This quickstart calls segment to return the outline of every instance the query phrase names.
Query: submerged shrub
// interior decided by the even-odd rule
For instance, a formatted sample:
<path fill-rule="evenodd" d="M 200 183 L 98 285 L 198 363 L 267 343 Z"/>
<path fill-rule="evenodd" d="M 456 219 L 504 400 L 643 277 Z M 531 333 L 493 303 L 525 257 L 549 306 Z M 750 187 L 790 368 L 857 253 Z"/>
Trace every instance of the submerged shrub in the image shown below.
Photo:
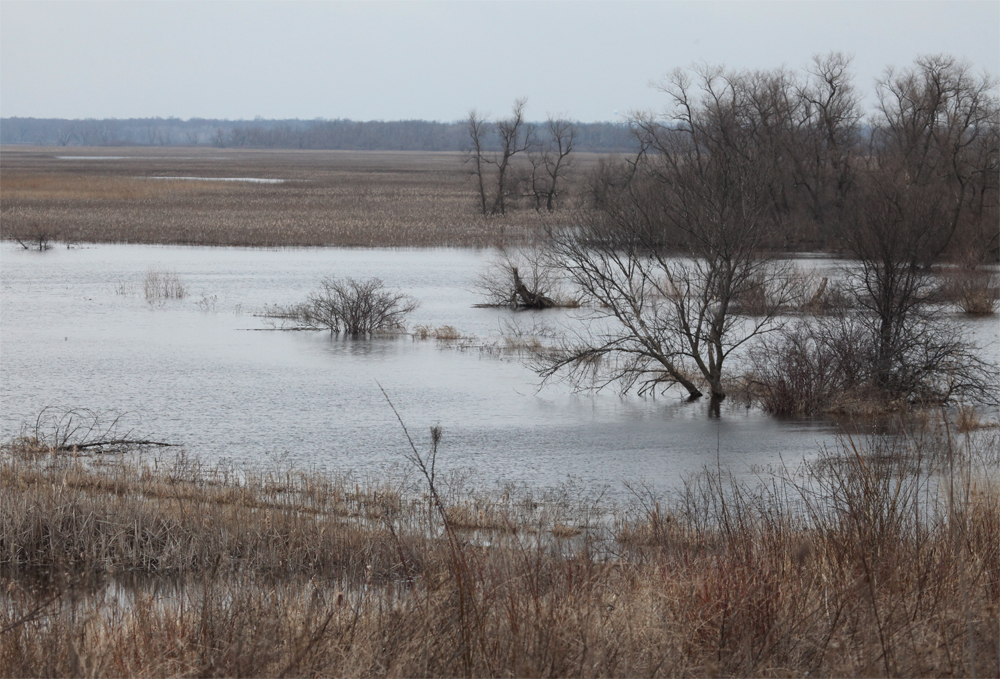
<path fill-rule="evenodd" d="M 940 293 L 944 300 L 955 302 L 963 312 L 969 315 L 993 315 L 996 311 L 998 296 L 998 280 L 996 275 L 986 270 L 979 268 L 964 267 L 952 273 L 941 287 Z"/>
<path fill-rule="evenodd" d="M 399 332 L 405 328 L 405 317 L 419 306 L 418 301 L 402 292 L 386 289 L 384 283 L 378 278 L 358 280 L 352 278 L 340 279 L 329 277 L 322 280 L 319 290 L 311 294 L 305 303 L 291 308 L 267 308 L 264 316 L 297 322 L 304 328 L 322 330 L 354 336 Z"/>
<path fill-rule="evenodd" d="M 477 290 L 485 300 L 481 306 L 492 307 L 508 307 L 512 309 L 543 309 L 555 307 L 575 308 L 580 306 L 579 300 L 563 293 L 563 275 L 550 259 L 547 252 L 538 246 L 525 247 L 500 248 L 486 268 L 480 274 L 476 283 Z"/>
<path fill-rule="evenodd" d="M 854 313 L 799 320 L 765 339 L 749 353 L 750 365 L 746 378 L 749 400 L 774 415 L 809 415 L 825 412 L 884 412 L 917 404 L 930 405 L 946 404 L 958 400 L 974 403 L 995 403 L 998 396 L 996 368 L 981 358 L 960 330 L 932 319 L 917 318 L 909 332 L 910 338 L 880 363 L 880 329 L 870 316 Z"/>
<path fill-rule="evenodd" d="M 143 288 L 146 300 L 150 303 L 168 299 L 183 299 L 187 293 L 186 289 L 175 272 L 169 271 L 160 271 L 156 269 L 150 269 L 146 274 L 143 280 Z"/>
<path fill-rule="evenodd" d="M 817 322 L 803 321 L 788 326 L 775 336 L 764 341 L 750 353 L 751 368 L 748 383 L 750 399 L 768 413 L 779 415 L 809 415 L 833 409 L 836 403 L 842 400 L 863 381 L 863 365 L 867 357 L 862 349 L 864 345 L 862 329 L 847 316 L 840 316 Z"/>

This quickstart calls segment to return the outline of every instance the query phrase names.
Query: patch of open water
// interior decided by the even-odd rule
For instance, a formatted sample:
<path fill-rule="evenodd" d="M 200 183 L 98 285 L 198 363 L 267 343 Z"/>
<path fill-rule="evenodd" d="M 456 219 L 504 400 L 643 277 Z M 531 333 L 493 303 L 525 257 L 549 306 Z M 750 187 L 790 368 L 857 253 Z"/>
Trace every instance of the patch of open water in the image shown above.
<path fill-rule="evenodd" d="M 156 159 L 173 160 L 228 160 L 228 157 L 190 156 L 158 155 L 131 155 L 127 156 L 109 155 L 65 155 L 61 156 L 56 156 L 56 159 L 63 160 L 131 160 L 135 159 L 140 160 Z"/>
<path fill-rule="evenodd" d="M 454 326 L 461 334 L 496 339 L 505 322 L 532 314 L 476 307 L 475 280 L 492 253 L 472 250 L 260 249 L 95 245 L 30 253 L 5 243 L 0 254 L 0 358 L 0 437 L 11 438 L 48 406 L 134 413 L 141 435 L 180 444 L 205 461 L 228 459 L 240 464 L 260 464 L 277 455 L 303 466 L 379 477 L 401 464 L 408 442 L 378 385 L 384 386 L 421 450 L 426 449 L 432 424 L 444 427 L 438 465 L 443 469 L 470 469 L 485 484 L 510 480 L 538 487 L 552 487 L 571 477 L 588 485 L 621 487 L 621 480 L 640 480 L 659 488 L 672 487 L 685 476 L 717 463 L 738 473 L 813 456 L 821 445 L 833 443 L 838 428 L 826 421 L 782 421 L 736 406 L 725 407 L 721 418 L 709 418 L 707 403 L 688 403 L 677 397 L 641 398 L 610 393 L 578 394 L 562 384 L 538 388 L 536 376 L 517 361 L 413 339 L 346 340 L 315 332 L 260 332 L 265 324 L 251 313 L 265 305 L 302 302 L 324 276 L 381 277 L 388 287 L 401 289 L 422 302 L 409 325 Z M 152 270 L 175 272 L 189 293 L 184 299 L 149 304 L 141 294 L 117 294 Z M 552 310 L 535 314 L 552 325 L 569 319 L 570 311 Z M 833 261 L 809 260 L 809 267 L 835 267 Z"/>
<path fill-rule="evenodd" d="M 284 183 L 288 180 L 277 178 L 262 178 L 240 177 L 209 177 L 187 176 L 151 176 L 143 178 L 158 180 L 176 180 L 197 181 L 220 182 L 241 182 L 254 183 L 277 184 Z"/>

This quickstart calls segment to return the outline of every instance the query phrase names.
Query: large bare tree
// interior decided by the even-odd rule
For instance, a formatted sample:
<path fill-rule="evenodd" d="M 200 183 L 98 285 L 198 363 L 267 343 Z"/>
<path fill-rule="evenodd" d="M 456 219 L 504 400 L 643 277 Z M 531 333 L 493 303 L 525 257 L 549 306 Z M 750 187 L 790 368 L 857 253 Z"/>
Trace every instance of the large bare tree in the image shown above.
<path fill-rule="evenodd" d="M 955 395 L 978 398 L 995 396 L 996 371 L 983 361 L 958 328 L 933 303 L 933 292 L 937 285 L 927 264 L 942 247 L 942 238 L 947 238 L 954 218 L 954 195 L 937 186 L 935 191 L 913 181 L 906 162 L 884 162 L 872 165 L 859 175 L 859 186 L 854 197 L 853 214 L 845 233 L 845 243 L 855 262 L 848 274 L 849 289 L 855 301 L 857 322 L 864 332 L 856 352 L 867 355 L 867 380 L 874 392 L 887 399 L 902 399 L 929 402 L 946 402 Z"/>
<path fill-rule="evenodd" d="M 524 119 L 524 110 L 528 99 L 522 98 L 515 101 L 510 117 L 491 123 L 475 110 L 470 112 L 467 123 L 470 145 L 468 161 L 477 184 L 481 210 L 484 216 L 506 215 L 512 180 L 512 164 L 515 156 L 525 151 L 532 143 L 533 129 Z"/>
<path fill-rule="evenodd" d="M 638 144 L 637 155 L 617 164 L 605 164 L 595 181 L 595 208 L 582 226 L 554 232 L 552 250 L 559 267 L 579 288 L 592 310 L 587 330 L 547 357 L 538 368 L 544 378 L 565 375 L 577 381 L 592 376 L 599 386 L 616 382 L 623 391 L 636 387 L 641 392 L 665 384 L 679 384 L 693 399 L 702 395 L 702 384 L 707 385 L 715 404 L 726 397 L 725 366 L 730 356 L 755 336 L 771 328 L 788 295 L 784 267 L 768 257 L 780 216 L 774 201 L 776 181 L 771 136 L 762 133 L 760 117 L 751 97 L 759 74 L 705 68 L 694 72 L 676 71 L 660 86 L 672 103 L 666 117 L 639 115 L 632 120 Z"/>
<path fill-rule="evenodd" d="M 795 86 L 796 114 L 793 118 L 793 133 L 788 136 L 787 154 L 793 185 L 801 200 L 807 213 L 818 226 L 821 236 L 829 243 L 844 222 L 846 205 L 855 184 L 856 166 L 860 148 L 863 111 L 860 104 L 860 96 L 852 84 L 849 58 L 839 53 L 815 57 L 804 81 Z"/>
<path fill-rule="evenodd" d="M 940 214 L 931 230 L 921 237 L 921 264 L 929 265 L 948 249 L 956 233 L 965 225 L 969 238 L 978 240 L 981 248 L 991 250 L 997 247 L 997 130 L 1000 125 L 1000 106 L 997 99 L 997 80 L 990 76 L 974 74 L 970 66 L 946 55 L 920 57 L 912 67 L 898 71 L 889 69 L 877 83 L 878 102 L 873 123 L 871 159 L 885 172 L 899 177 Z"/>

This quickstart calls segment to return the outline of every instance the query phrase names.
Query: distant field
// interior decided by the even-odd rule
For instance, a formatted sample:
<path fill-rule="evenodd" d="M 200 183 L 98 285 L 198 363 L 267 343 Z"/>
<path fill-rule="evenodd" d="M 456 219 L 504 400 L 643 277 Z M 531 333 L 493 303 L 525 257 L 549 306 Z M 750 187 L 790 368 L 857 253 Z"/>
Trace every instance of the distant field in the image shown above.
<path fill-rule="evenodd" d="M 461 154 L 441 152 L 279 151 L 190 148 L 157 148 L 3 147 L 0 151 L 0 237 L 36 240 L 39 234 L 66 242 L 117 242 L 255 246 L 386 246 L 390 247 L 487 246 L 506 240 L 530 238 L 548 224 L 572 220 L 571 209 L 550 216 L 523 209 L 504 218 L 485 219 L 476 213 L 476 193 Z M 281 183 L 155 179 L 150 177 L 182 177 L 280 179 Z M 583 153 L 578 159 L 577 181 L 599 156 Z"/>

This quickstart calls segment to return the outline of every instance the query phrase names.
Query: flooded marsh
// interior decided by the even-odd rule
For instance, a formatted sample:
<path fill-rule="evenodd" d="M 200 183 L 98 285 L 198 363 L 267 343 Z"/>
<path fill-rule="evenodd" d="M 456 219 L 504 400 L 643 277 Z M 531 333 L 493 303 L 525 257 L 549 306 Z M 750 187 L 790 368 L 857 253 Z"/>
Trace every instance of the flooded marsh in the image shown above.
<path fill-rule="evenodd" d="M 565 381 L 540 385 L 523 350 L 576 327 L 587 308 L 525 311 L 486 305 L 477 283 L 503 237 L 533 238 L 544 219 L 481 220 L 469 216 L 468 187 L 449 154 L 295 154 L 187 149 L 159 157 L 62 158 L 3 152 L 3 238 L 28 230 L 31 249 L 0 240 L 0 580 L 0 675 L 147 676 L 261 675 L 419 676 L 651 675 L 812 676 L 995 674 L 1000 561 L 996 418 L 993 410 L 924 411 L 884 423 L 771 417 L 730 397 L 717 413 L 673 389 L 643 397 L 581 391 Z M 287 327 L 263 310 L 300 306 L 328 278 L 380 281 L 417 303 L 400 334 L 355 338 Z M 937 301 L 933 312 L 962 327 L 987 361 L 1000 362 L 996 317 L 963 314 L 956 303 Z M 794 260 L 799 271 L 832 282 L 850 264 L 819 256 Z M 39 224 L 58 224 L 55 232 L 38 237 Z M 233 247 L 319 245 L 400 247 Z"/>
<path fill-rule="evenodd" d="M 3 436 L 10 438 L 47 406 L 84 407 L 98 411 L 127 412 L 143 433 L 178 444 L 202 459 L 258 462 L 266 456 L 286 456 L 300 465 L 375 475 L 398 463 L 405 436 L 378 386 L 383 386 L 419 441 L 433 424 L 444 428 L 441 459 L 446 468 L 474 468 L 486 483 L 509 479 L 549 487 L 573 475 L 597 486 L 642 478 L 664 488 L 709 464 L 731 465 L 741 471 L 813 455 L 820 444 L 831 441 L 838 428 L 825 421 L 782 421 L 733 403 L 722 419 L 710 419 L 704 403 L 687 403 L 672 393 L 657 398 L 619 397 L 611 390 L 597 394 L 577 393 L 565 383 L 538 388 L 538 379 L 515 354 L 490 349 L 505 346 L 501 333 L 510 322 L 568 324 L 574 310 L 523 312 L 478 307 L 475 280 L 491 253 L 473 250 L 256 249 L 102 245 L 30 253 L 8 243 L 3 254 Z M 441 341 L 410 336 L 349 340 L 321 332 L 279 332 L 254 313 L 266 305 L 299 303 L 327 276 L 378 277 L 421 303 L 407 320 L 411 329 L 452 326 L 455 335 L 477 341 Z M 183 298 L 143 294 L 153 271 L 183 286 Z"/>

